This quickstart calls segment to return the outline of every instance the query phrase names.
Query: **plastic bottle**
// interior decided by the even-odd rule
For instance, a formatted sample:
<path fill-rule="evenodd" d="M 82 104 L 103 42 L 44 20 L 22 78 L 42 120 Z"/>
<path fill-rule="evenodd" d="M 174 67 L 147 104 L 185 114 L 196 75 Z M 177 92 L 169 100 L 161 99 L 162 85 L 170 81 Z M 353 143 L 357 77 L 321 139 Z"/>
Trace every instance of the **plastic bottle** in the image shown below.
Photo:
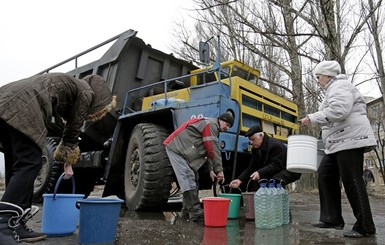
<path fill-rule="evenodd" d="M 267 183 L 266 182 L 268 181 L 264 179 L 259 181 L 260 185 L 260 187 L 256 193 L 254 195 L 254 200 L 255 222 L 255 227 L 259 229 L 271 229 L 275 228 L 274 217 L 274 212 L 273 207 L 271 204 L 271 196 L 270 196 L 268 188 L 266 187 Z"/>
<path fill-rule="evenodd" d="M 282 215 L 283 217 L 282 208 L 282 199 L 280 195 L 279 195 L 275 184 L 275 180 L 274 179 L 270 179 L 269 184 L 269 188 L 268 188 L 270 192 L 270 196 L 272 200 L 272 204 L 274 208 L 274 221 L 275 227 L 281 226 L 282 224 Z"/>
<path fill-rule="evenodd" d="M 165 99 L 159 99 L 150 103 L 151 107 L 158 107 L 170 105 L 173 106 L 177 105 L 177 104 L 185 101 L 181 99 L 177 99 L 172 97 L 171 98 Z"/>
<path fill-rule="evenodd" d="M 282 185 L 282 181 L 278 183 L 277 184 L 277 188 L 278 192 L 280 195 L 282 199 L 282 224 L 287 224 L 290 222 L 289 205 L 288 192 L 284 189 Z"/>
<path fill-rule="evenodd" d="M 168 101 L 168 99 L 159 99 L 157 100 L 150 103 L 152 104 L 149 104 L 153 107 L 156 107 L 163 106 L 167 105 Z"/>

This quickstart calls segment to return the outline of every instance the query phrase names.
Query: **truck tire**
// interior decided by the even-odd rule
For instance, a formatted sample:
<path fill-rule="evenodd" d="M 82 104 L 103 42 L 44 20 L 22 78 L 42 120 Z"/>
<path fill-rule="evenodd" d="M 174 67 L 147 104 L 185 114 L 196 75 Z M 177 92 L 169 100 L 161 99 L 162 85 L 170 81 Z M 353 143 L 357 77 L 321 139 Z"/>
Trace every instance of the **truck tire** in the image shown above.
<path fill-rule="evenodd" d="M 33 198 L 35 203 L 41 203 L 43 200 L 43 193 L 54 193 L 54 189 L 58 179 L 63 172 L 63 164 L 54 160 L 53 158 L 53 154 L 60 141 L 60 138 L 48 138 L 42 152 L 42 168 L 39 173 L 34 183 L 34 189 Z M 101 169 L 88 169 L 74 168 L 74 175 L 76 187 L 75 193 L 80 194 L 84 194 L 87 198 L 93 190 L 97 180 L 100 175 L 101 177 Z M 72 181 L 62 181 L 59 186 L 57 193 L 72 193 Z"/>
<path fill-rule="evenodd" d="M 173 178 L 173 170 L 164 147 L 163 142 L 168 137 L 168 131 L 164 128 L 158 125 L 150 123 L 142 123 L 135 126 L 132 132 L 128 145 L 125 163 L 124 181 L 125 187 L 125 200 L 128 209 L 138 211 L 150 211 L 161 210 L 166 205 L 170 195 L 171 185 Z"/>
<path fill-rule="evenodd" d="M 63 171 L 63 165 L 59 162 L 55 161 L 53 158 L 53 153 L 57 146 L 60 139 L 51 138 L 47 138 L 47 139 L 42 152 L 42 168 L 39 173 L 34 183 L 34 187 L 33 198 L 35 203 L 41 203 L 43 200 L 43 193 L 53 193 L 56 182 L 59 177 Z"/>

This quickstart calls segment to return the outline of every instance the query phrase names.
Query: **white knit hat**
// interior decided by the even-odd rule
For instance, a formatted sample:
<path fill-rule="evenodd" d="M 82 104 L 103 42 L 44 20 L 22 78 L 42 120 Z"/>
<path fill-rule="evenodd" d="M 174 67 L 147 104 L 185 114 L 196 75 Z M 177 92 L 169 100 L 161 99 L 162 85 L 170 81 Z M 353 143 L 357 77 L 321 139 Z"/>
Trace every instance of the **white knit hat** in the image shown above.
<path fill-rule="evenodd" d="M 332 77 L 336 76 L 341 73 L 341 68 L 338 62 L 333 60 L 331 61 L 323 61 L 321 62 L 315 67 L 314 72 L 315 75 L 321 75 L 332 76 Z"/>

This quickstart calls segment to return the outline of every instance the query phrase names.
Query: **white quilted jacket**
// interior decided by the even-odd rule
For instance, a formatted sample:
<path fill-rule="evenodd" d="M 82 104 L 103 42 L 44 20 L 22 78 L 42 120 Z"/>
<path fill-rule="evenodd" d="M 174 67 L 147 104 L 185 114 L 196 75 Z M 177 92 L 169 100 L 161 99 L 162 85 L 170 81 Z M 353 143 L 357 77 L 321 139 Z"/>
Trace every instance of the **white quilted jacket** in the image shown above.
<path fill-rule="evenodd" d="M 325 145 L 325 153 L 329 154 L 345 150 L 365 147 L 368 151 L 378 144 L 377 143 L 374 134 L 367 116 L 366 104 L 362 96 L 355 86 L 349 82 L 346 75 L 340 74 L 335 77 L 326 85 L 325 98 L 319 108 L 319 111 L 308 116 L 312 124 L 320 124 L 322 131 L 322 139 Z"/>

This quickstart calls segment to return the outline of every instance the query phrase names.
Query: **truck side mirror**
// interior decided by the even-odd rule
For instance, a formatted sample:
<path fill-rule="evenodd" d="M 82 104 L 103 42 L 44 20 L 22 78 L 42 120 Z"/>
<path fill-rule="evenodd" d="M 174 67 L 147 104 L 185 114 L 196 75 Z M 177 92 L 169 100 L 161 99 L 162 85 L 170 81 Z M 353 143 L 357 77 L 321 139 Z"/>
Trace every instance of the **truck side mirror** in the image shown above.
<path fill-rule="evenodd" d="M 210 59 L 210 51 L 208 42 L 201 42 L 203 41 L 199 42 L 199 56 L 200 62 L 205 63 L 203 64 L 208 64 Z"/>

